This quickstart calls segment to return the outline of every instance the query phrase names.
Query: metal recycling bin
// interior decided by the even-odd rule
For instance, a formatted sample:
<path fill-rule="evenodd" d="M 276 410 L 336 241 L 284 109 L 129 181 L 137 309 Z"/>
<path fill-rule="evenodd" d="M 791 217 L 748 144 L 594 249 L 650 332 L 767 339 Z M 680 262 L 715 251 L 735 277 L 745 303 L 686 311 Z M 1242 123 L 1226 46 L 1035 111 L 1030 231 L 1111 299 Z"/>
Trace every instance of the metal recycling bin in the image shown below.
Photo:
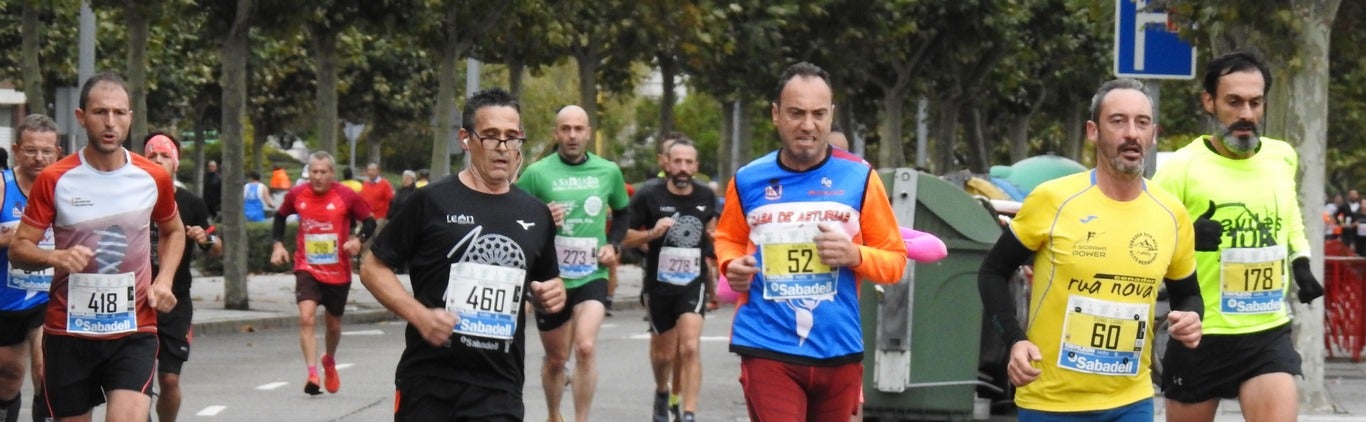
<path fill-rule="evenodd" d="M 929 174 L 904 169 L 878 171 L 886 186 L 898 221 L 917 230 L 934 234 L 944 241 L 950 253 L 943 260 L 929 264 L 910 262 L 900 283 L 884 286 L 880 294 L 870 282 L 862 283 L 860 302 L 865 346 L 864 365 L 864 415 L 867 420 L 971 420 L 973 415 L 977 377 L 982 311 L 976 280 L 980 264 L 1001 233 L 1000 225 L 982 203 L 951 184 Z"/>

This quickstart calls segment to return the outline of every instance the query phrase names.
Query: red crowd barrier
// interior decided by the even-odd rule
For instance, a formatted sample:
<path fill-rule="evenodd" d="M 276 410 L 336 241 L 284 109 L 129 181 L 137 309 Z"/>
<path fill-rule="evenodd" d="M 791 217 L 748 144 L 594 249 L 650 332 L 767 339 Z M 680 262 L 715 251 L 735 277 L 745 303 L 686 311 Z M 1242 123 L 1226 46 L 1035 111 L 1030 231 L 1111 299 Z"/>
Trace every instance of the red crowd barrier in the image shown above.
<path fill-rule="evenodd" d="M 1357 257 L 1336 241 L 1327 241 L 1325 245 L 1325 301 L 1325 346 L 1329 357 L 1340 356 L 1350 356 L 1353 362 L 1359 362 L 1363 350 L 1366 346 L 1366 258 Z M 1333 256 L 1341 254 L 1346 256 Z"/>

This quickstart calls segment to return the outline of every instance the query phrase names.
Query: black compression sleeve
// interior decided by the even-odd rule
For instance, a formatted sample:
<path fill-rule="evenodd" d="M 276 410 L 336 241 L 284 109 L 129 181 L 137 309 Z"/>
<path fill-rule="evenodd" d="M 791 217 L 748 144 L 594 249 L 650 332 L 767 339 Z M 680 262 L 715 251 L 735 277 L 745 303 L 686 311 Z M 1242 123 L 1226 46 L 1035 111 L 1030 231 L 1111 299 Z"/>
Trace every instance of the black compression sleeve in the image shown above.
<path fill-rule="evenodd" d="M 376 222 L 374 218 L 370 217 L 362 221 L 361 226 L 361 230 L 359 234 L 359 239 L 363 242 L 370 238 L 373 234 L 376 227 Z"/>
<path fill-rule="evenodd" d="M 1203 319 L 1204 309 L 1204 304 L 1196 273 L 1193 272 L 1190 276 L 1179 280 L 1166 280 L 1166 284 L 1171 305 L 1171 309 L 1175 310 L 1195 312 Z"/>
<path fill-rule="evenodd" d="M 978 285 L 986 316 L 997 333 L 1003 335 L 1009 346 L 1027 338 L 1016 317 L 1015 299 L 1010 295 L 1009 280 L 1016 270 L 1032 256 L 1033 252 L 1027 248 L 1007 229 L 1002 234 L 982 263 L 978 275 Z"/>
<path fill-rule="evenodd" d="M 276 214 L 274 220 L 271 231 L 272 239 L 275 241 L 283 243 L 285 231 L 287 216 Z"/>
<path fill-rule="evenodd" d="M 611 218 L 611 226 L 607 237 L 609 243 L 617 247 L 619 253 L 620 249 L 619 246 L 623 241 L 629 227 L 629 219 L 628 206 L 621 209 L 613 210 Z"/>

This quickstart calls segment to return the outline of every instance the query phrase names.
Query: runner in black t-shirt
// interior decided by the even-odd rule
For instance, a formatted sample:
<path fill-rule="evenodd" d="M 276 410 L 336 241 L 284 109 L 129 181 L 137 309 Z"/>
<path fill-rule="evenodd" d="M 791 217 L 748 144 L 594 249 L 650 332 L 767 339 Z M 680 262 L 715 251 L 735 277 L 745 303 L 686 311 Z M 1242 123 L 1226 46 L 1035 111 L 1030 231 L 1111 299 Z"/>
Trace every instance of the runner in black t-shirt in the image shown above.
<path fill-rule="evenodd" d="M 565 290 L 559 276 L 553 241 L 555 225 L 546 205 L 509 184 L 521 160 L 520 145 L 524 140 L 517 103 L 506 91 L 497 88 L 478 92 L 466 102 L 460 136 L 471 163 L 464 171 L 416 191 L 375 240 L 361 267 L 361 280 L 382 304 L 409 322 L 406 332 L 406 346 L 396 370 L 396 421 L 473 420 L 523 420 L 523 399 L 525 331 L 524 298 L 546 312 L 556 312 L 564 306 Z M 408 294 L 391 269 L 406 265 L 410 270 L 413 295 Z"/>
<path fill-rule="evenodd" d="M 158 312 L 157 322 L 159 351 L 157 355 L 157 375 L 160 392 L 156 405 L 156 414 L 161 422 L 171 422 L 176 420 L 182 399 L 180 376 L 183 365 L 188 360 L 192 338 L 193 301 L 190 296 L 192 277 L 190 269 L 194 248 L 187 246 L 192 243 L 202 251 L 216 257 L 222 256 L 222 242 L 213 234 L 214 228 L 209 220 L 209 211 L 203 199 L 181 186 L 176 186 L 175 197 L 181 221 L 185 227 L 187 245 L 184 249 L 173 279 L 172 291 L 177 300 L 176 306 L 169 312 Z M 178 171 L 180 148 L 178 141 L 169 135 L 161 132 L 153 132 L 144 139 L 144 155 L 173 175 Z M 157 249 L 151 250 L 151 259 L 154 276 L 160 272 Z M 157 244 L 158 230 L 151 230 L 152 244 Z"/>
<path fill-rule="evenodd" d="M 646 184 L 633 197 L 629 207 L 630 226 L 623 246 L 634 247 L 649 242 L 649 252 L 646 260 L 642 298 L 649 313 L 652 336 L 650 359 L 656 382 L 653 421 L 668 422 L 669 381 L 675 358 L 681 363 L 681 372 L 675 381 L 681 386 L 683 412 L 680 419 L 690 422 L 696 410 L 701 374 L 699 351 L 700 334 L 707 301 L 707 283 L 713 276 L 706 261 L 714 256 L 710 231 L 717 215 L 715 193 L 692 182 L 692 177 L 698 169 L 696 148 L 687 138 L 680 138 L 668 147 L 666 164 L 667 182 Z"/>

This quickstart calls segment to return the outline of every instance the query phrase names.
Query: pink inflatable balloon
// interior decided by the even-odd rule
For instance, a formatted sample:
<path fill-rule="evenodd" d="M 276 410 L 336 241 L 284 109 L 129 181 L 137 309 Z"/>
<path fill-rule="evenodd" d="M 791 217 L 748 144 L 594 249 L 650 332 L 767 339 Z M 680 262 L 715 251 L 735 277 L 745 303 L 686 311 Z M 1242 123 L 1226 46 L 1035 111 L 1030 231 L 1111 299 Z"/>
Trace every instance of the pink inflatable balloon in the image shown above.
<path fill-rule="evenodd" d="M 719 277 L 716 288 L 716 293 L 718 301 L 722 303 L 734 304 L 738 300 L 739 294 L 731 288 L 724 274 L 720 274 Z"/>
<path fill-rule="evenodd" d="M 900 231 L 907 250 L 907 257 L 919 263 L 930 263 L 935 262 L 947 256 L 947 249 L 943 241 L 936 236 L 932 234 L 904 227 L 900 227 Z"/>

